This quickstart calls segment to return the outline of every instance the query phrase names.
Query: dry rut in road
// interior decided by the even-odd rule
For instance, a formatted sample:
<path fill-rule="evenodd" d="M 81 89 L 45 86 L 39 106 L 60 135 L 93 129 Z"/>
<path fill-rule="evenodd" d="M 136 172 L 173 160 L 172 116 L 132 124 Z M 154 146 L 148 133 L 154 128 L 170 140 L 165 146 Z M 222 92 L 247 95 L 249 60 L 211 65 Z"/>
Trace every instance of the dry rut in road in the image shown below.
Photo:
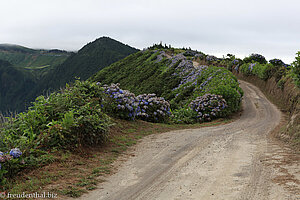
<path fill-rule="evenodd" d="M 279 147 L 276 143 L 269 141 L 267 135 L 272 130 L 279 124 L 281 116 L 280 111 L 264 97 L 262 93 L 254 86 L 241 80 L 241 86 L 245 93 L 243 104 L 243 113 L 239 119 L 232 123 L 220 126 L 197 129 L 173 131 L 166 133 L 148 136 L 130 150 L 129 154 L 134 156 L 129 157 L 127 161 L 122 163 L 116 174 L 111 176 L 95 190 L 81 197 L 81 199 L 101 199 L 118 200 L 139 199 L 143 200 L 152 199 L 174 199 L 182 200 L 195 199 L 199 200 L 216 199 L 299 199 L 299 164 L 299 156 L 293 157 L 289 163 L 282 162 L 290 155 L 288 149 Z"/>

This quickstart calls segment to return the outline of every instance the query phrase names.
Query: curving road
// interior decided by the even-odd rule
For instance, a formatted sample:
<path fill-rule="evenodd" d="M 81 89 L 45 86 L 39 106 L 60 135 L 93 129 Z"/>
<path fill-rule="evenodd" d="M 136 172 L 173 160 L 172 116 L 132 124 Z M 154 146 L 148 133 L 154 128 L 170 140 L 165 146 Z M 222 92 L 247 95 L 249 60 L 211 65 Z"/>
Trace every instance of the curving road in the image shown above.
<path fill-rule="evenodd" d="M 183 200 L 194 199 L 198 200 L 221 199 L 271 199 L 298 199 L 297 191 L 274 182 L 274 178 L 280 173 L 273 167 L 274 163 L 283 158 L 279 151 L 283 149 L 268 140 L 267 134 L 279 124 L 281 117 L 280 111 L 266 99 L 264 95 L 254 86 L 248 83 L 240 81 L 245 94 L 243 102 L 243 113 L 240 118 L 232 123 L 215 127 L 187 130 L 182 130 L 149 136 L 144 139 L 129 152 L 132 156 L 122 163 L 117 173 L 111 176 L 95 190 L 81 197 L 81 199 L 98 199 L 121 200 L 137 199 L 144 200 L 152 199 L 175 200 Z M 298 162 L 293 164 L 286 170 L 293 170 L 296 175 Z M 294 184 L 297 190 L 297 178 L 294 174 Z"/>

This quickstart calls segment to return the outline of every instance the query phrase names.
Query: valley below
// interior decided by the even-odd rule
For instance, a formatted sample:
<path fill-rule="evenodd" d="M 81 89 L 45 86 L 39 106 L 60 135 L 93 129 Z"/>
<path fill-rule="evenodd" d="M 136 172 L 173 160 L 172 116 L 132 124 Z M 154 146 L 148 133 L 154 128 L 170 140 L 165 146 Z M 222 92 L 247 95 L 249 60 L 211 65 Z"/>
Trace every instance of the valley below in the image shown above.
<path fill-rule="evenodd" d="M 282 118 L 282 113 L 271 103 L 267 99 L 258 88 L 241 80 L 241 87 L 245 93 L 243 100 L 243 111 L 240 118 L 229 124 L 219 126 L 196 129 L 181 130 L 147 136 L 137 145 L 128 150 L 125 156 L 121 156 L 114 166 L 118 169 L 115 174 L 106 177 L 106 181 L 98 185 L 96 190 L 84 195 L 79 199 L 113 199 L 117 200 L 124 199 L 220 199 L 268 199 L 272 200 L 293 199 L 299 199 L 300 189 L 300 174 L 299 169 L 300 161 L 299 154 L 295 154 L 290 148 L 282 145 L 270 137 L 270 132 L 278 126 Z"/>

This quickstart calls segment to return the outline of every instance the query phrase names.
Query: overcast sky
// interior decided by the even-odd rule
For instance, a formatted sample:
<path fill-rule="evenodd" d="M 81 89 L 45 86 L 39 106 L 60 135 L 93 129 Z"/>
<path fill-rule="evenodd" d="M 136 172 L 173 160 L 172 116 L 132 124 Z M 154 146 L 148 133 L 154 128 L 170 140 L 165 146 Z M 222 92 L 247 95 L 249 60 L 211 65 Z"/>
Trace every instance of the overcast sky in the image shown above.
<path fill-rule="evenodd" d="M 300 50 L 300 0 L 150 0 L 48 0 L 0 0 L 0 43 L 12 43 L 34 48 L 56 48 L 68 50 L 78 50 L 83 46 L 101 36 L 108 36 L 131 46 L 141 49 L 161 41 L 176 47 L 189 47 L 211 54 L 220 56 L 232 53 L 242 58 L 252 53 L 260 53 L 268 59 L 279 58 L 288 63 L 294 60 L 295 53 Z"/>

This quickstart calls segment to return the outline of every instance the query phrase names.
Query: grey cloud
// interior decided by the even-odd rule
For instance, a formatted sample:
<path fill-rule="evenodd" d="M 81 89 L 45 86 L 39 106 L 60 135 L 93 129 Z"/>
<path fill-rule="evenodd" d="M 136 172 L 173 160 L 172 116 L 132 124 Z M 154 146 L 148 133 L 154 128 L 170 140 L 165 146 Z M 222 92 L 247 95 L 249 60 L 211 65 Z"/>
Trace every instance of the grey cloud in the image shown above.
<path fill-rule="evenodd" d="M 70 50 L 77 50 L 87 43 L 103 35 L 112 37 L 122 42 L 141 49 L 154 43 L 161 41 L 177 47 L 188 46 L 210 54 L 223 55 L 230 53 L 242 56 L 246 56 L 253 52 L 261 53 L 269 59 L 276 57 L 288 62 L 292 62 L 295 54 L 300 48 L 299 26 L 300 16 L 299 12 L 300 2 L 293 0 L 278 0 L 274 1 L 266 0 L 253 0 L 249 1 L 231 0 L 226 1 L 220 0 L 171 0 L 154 0 L 150 1 L 142 0 L 130 0 L 126 1 L 118 0 L 105 1 L 101 0 L 29 0 L 23 1 L 11 0 L 0 3 L 1 8 L 5 8 L 0 14 L 1 25 L 0 34 L 0 43 L 14 43 L 37 48 L 58 48 Z"/>

